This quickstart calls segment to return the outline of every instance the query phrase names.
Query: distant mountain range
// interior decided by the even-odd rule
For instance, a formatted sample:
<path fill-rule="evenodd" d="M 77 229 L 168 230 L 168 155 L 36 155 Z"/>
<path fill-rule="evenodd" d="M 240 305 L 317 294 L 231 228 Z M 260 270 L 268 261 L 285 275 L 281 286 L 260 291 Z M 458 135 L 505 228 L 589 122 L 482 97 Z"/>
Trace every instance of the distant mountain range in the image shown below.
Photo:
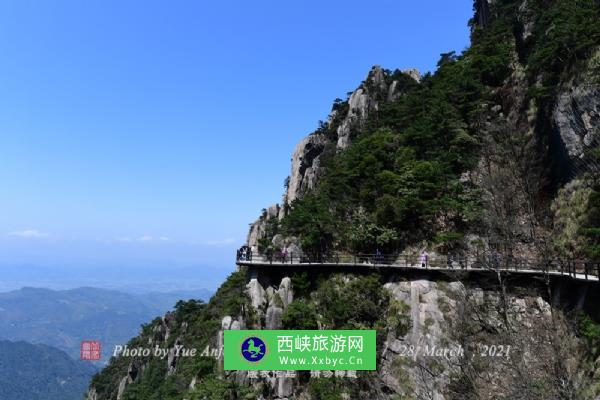
<path fill-rule="evenodd" d="M 80 265 L 63 265 L 7 264 L 0 258 L 0 292 L 6 292 L 19 289 L 23 287 L 37 287 L 55 290 L 62 290 L 81 287 L 91 287 L 137 294 L 142 294 L 152 291 L 164 293 L 180 291 L 193 292 L 206 288 L 214 290 L 233 269 L 230 263 L 225 267 L 201 265 L 193 266 L 174 266 L 162 267 L 158 266 L 104 265 L 100 266 Z"/>
<path fill-rule="evenodd" d="M 5 400 L 78 400 L 82 399 L 90 379 L 97 370 L 92 364 L 80 361 L 75 361 L 64 352 L 55 348 L 41 344 L 35 345 L 21 341 L 15 342 L 0 340 L 0 399 Z"/>
<path fill-rule="evenodd" d="M 208 290 L 172 292 L 164 293 L 129 294 L 116 291 L 93 288 L 81 288 L 70 290 L 57 291 L 37 288 L 25 288 L 0 294 L 0 339 L 45 344 L 64 351 L 74 359 L 78 359 L 81 340 L 100 340 L 103 348 L 101 363 L 107 360 L 117 344 L 123 344 L 139 333 L 141 324 L 160 316 L 171 309 L 178 300 L 197 299 L 207 300 L 211 294 Z"/>

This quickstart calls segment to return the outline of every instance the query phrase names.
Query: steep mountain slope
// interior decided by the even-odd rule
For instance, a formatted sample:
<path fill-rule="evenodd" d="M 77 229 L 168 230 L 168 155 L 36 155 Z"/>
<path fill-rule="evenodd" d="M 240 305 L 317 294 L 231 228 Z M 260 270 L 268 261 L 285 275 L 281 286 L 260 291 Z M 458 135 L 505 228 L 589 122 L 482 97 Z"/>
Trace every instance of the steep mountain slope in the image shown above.
<path fill-rule="evenodd" d="M 282 377 L 271 371 L 268 377 L 250 378 L 245 372 L 223 373 L 218 356 L 177 357 L 172 351 L 170 357 L 119 357 L 92 380 L 87 400 L 232 399 L 399 399 L 539 399 L 595 399 L 600 393 L 600 352 L 600 326 L 576 308 L 581 306 L 598 320 L 597 307 L 600 297 L 590 291 L 584 304 L 579 304 L 585 287 L 557 282 L 552 285 L 553 299 L 548 298 L 548 290 L 544 282 L 514 279 L 506 283 L 507 292 L 503 293 L 496 282 L 482 276 L 438 277 L 436 281 L 417 275 L 367 275 L 347 273 L 313 276 L 298 274 L 287 277 L 274 270 L 271 275 L 247 281 L 246 270 L 231 275 L 208 304 L 195 302 L 179 303 L 175 311 L 147 325 L 140 336 L 128 343 L 131 348 L 145 347 L 171 349 L 176 345 L 197 349 L 200 355 L 206 347 L 218 350 L 223 343 L 223 331 L 229 329 L 378 329 L 378 367 L 376 372 L 359 372 L 357 378 L 311 378 L 308 372 L 300 372 L 296 378 Z M 441 357 L 422 356 L 428 346 L 432 348 L 464 349 L 464 356 Z"/>
<path fill-rule="evenodd" d="M 590 0 L 475 0 L 471 47 L 461 54 L 443 53 L 436 72 L 419 77 L 414 71 L 389 71 L 376 66 L 347 100 L 336 100 L 329 119 L 296 147 L 282 204 L 266 208 L 250 230 L 247 243 L 265 252 L 283 249 L 310 255 L 332 251 L 372 252 L 377 248 L 391 254 L 421 250 L 464 255 L 476 251 L 498 254 L 503 261 L 518 257 L 544 259 L 579 257 L 589 260 L 599 256 L 600 188 L 598 169 L 600 2 Z M 176 343 L 201 349 L 207 344 L 219 347 L 224 329 L 243 329 L 372 327 L 378 331 L 378 371 L 360 374 L 356 380 L 316 378 L 304 373 L 293 379 L 271 375 L 254 380 L 242 372 L 225 374 L 211 358 L 183 359 L 119 358 L 93 380 L 88 400 L 268 398 L 324 399 L 596 399 L 600 394 L 600 332 L 597 288 L 551 280 L 488 279 L 476 274 L 437 276 L 380 274 L 368 277 L 355 271 L 290 274 L 275 268 L 257 278 L 242 270 L 232 275 L 208 304 L 180 303 L 174 313 L 151 323 L 131 345 L 149 344 L 169 347 Z M 464 346 L 465 356 L 447 359 L 419 359 L 403 356 L 403 349 L 424 345 Z M 481 354 L 481 345 L 509 346 L 514 350 L 500 359 Z"/>
<path fill-rule="evenodd" d="M 598 98 L 600 29 L 597 1 L 527 1 L 476 1 L 476 17 L 472 22 L 472 46 L 462 54 L 442 54 L 436 74 L 423 76 L 418 82 L 398 71 L 393 72 L 374 67 L 367 78 L 346 101 L 336 101 L 330 119 L 298 145 L 292 159 L 292 169 L 282 204 L 269 207 L 252 227 L 247 243 L 260 249 L 300 246 L 307 253 L 345 250 L 374 252 L 376 247 L 391 253 L 425 242 L 441 251 L 466 252 L 476 242 L 487 244 L 506 256 L 517 251 L 531 256 L 556 257 L 570 247 L 569 256 L 588 257 L 599 240 L 590 203 L 598 189 L 599 102 Z M 563 236 L 558 192 L 564 186 L 568 196 L 580 196 L 580 224 L 568 238 Z M 587 188 L 573 194 L 572 186 Z M 562 235 L 562 244 L 550 238 Z"/>
<path fill-rule="evenodd" d="M 90 363 L 75 361 L 62 351 L 45 345 L 34 345 L 24 342 L 13 342 L 0 340 L 0 399 L 7 400 L 78 400 L 82 398 L 91 377 L 97 371 Z"/>

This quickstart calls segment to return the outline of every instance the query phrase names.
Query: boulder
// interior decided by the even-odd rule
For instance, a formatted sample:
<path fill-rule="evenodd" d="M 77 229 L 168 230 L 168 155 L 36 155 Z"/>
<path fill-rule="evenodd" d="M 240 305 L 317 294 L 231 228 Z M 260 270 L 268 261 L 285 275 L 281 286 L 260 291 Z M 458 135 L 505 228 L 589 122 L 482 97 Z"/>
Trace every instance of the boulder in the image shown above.
<path fill-rule="evenodd" d="M 277 294 L 280 298 L 284 309 L 293 301 L 293 297 L 292 284 L 290 277 L 284 277 L 281 282 L 277 291 Z"/>
<path fill-rule="evenodd" d="M 277 329 L 281 329 L 282 325 L 282 321 L 283 309 L 280 307 L 271 304 L 268 308 L 266 313 L 265 324 L 266 329 L 271 330 Z"/>
<path fill-rule="evenodd" d="M 266 302 L 266 292 L 258 281 L 257 279 L 251 279 L 249 283 L 246 286 L 248 294 L 251 300 L 251 303 L 254 308 L 258 310 L 262 309 Z"/>

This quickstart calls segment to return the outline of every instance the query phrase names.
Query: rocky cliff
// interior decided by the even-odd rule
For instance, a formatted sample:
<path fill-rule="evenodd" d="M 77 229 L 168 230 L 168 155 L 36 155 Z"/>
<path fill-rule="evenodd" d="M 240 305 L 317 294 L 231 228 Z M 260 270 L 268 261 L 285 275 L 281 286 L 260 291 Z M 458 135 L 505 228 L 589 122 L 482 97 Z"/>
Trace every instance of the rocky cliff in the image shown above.
<path fill-rule="evenodd" d="M 415 71 L 391 71 L 375 66 L 348 99 L 335 101 L 328 120 L 298 144 L 292 155 L 292 168 L 281 204 L 268 207 L 251 227 L 247 243 L 261 251 L 286 247 L 304 251 L 372 252 L 376 248 L 391 254 L 428 249 L 442 253 L 493 252 L 508 261 L 514 256 L 530 259 L 600 258 L 600 187 L 598 167 L 600 4 L 592 0 L 475 0 L 471 47 L 460 54 L 442 54 L 436 73 L 421 76 Z M 378 333 L 378 370 L 359 374 L 356 378 L 319 378 L 303 372 L 292 378 L 272 372 L 252 379 L 244 372 L 224 373 L 218 353 L 212 358 L 158 357 L 117 358 L 92 381 L 88 400 L 167 399 L 438 399 L 600 399 L 598 287 L 549 279 L 524 279 L 498 274 L 495 280 L 473 274 L 363 274 L 357 271 L 286 271 L 277 268 L 255 271 L 238 270 L 223 285 L 209 303 L 179 302 L 175 312 L 146 326 L 130 346 L 151 345 L 219 348 L 225 329 L 330 328 L 376 329 Z"/>
<path fill-rule="evenodd" d="M 600 87 L 597 72 L 600 67 L 600 49 L 594 53 L 580 73 L 562 84 L 559 91 L 555 105 L 552 111 L 552 124 L 564 146 L 564 153 L 574 174 L 586 169 L 598 172 L 598 163 L 589 151 L 597 148 L 600 143 Z"/>
<path fill-rule="evenodd" d="M 251 227 L 247 243 L 260 249 L 291 243 L 311 252 L 332 250 L 373 251 L 377 247 L 393 252 L 426 242 L 429 246 L 441 237 L 479 237 L 485 242 L 503 243 L 498 251 L 511 252 L 517 247 L 530 256 L 548 257 L 555 247 L 550 238 L 554 235 L 556 222 L 550 215 L 562 207 L 557 197 L 561 188 L 573 181 L 581 181 L 583 185 L 596 186 L 595 176 L 600 172 L 599 130 L 600 30 L 598 5 L 590 0 L 575 9 L 565 0 L 547 2 L 530 0 L 496 2 L 488 0 L 474 2 L 475 15 L 471 22 L 473 46 L 460 56 L 453 52 L 442 55 L 437 73 L 423 77 L 413 70 L 392 72 L 375 66 L 357 89 L 345 101 L 337 100 L 327 122 L 300 142 L 293 153 L 291 171 L 282 203 L 269 207 Z M 357 245 L 353 229 L 364 214 L 376 234 L 360 232 L 364 245 Z M 465 240 L 456 240 L 449 246 L 461 252 L 471 245 Z M 411 230 L 411 237 L 392 233 Z M 580 257 L 585 257 L 583 247 L 579 246 Z M 572 238 L 577 243 L 588 239 Z"/>
<path fill-rule="evenodd" d="M 359 372 L 356 378 L 316 379 L 302 372 L 295 377 L 282 376 L 274 372 L 254 378 L 242 371 L 227 373 L 218 368 L 223 359 L 218 355 L 191 360 L 171 354 L 164 358 L 140 357 L 120 358 L 94 380 L 87 400 L 114 399 L 217 399 L 221 398 L 294 399 L 330 398 L 335 399 L 396 399 L 400 397 L 419 399 L 559 399 L 562 392 L 572 398 L 593 399 L 600 395 L 600 364 L 572 324 L 572 314 L 564 310 L 588 309 L 598 300 L 597 296 L 580 297 L 572 293 L 588 289 L 564 282 L 553 282 L 551 299 L 543 282 L 513 281 L 504 295 L 496 282 L 474 276 L 449 277 L 439 276 L 361 275 L 336 272 L 320 279 L 300 274 L 289 276 L 277 274 L 251 279 L 242 287 L 245 276 L 238 273 L 229 279 L 226 286 L 206 308 L 194 303 L 179 304 L 176 311 L 146 326 L 141 336 L 131 343 L 132 347 L 143 344 L 165 348 L 175 345 L 219 348 L 223 342 L 223 331 L 230 329 L 257 329 L 306 328 L 343 329 L 374 328 L 378 330 L 378 368 L 376 372 Z M 236 296 L 245 298 L 240 313 L 229 314 L 221 305 Z M 212 323 L 206 319 L 207 314 L 217 318 Z"/>
<path fill-rule="evenodd" d="M 251 226 L 247 240 L 249 246 L 259 246 L 258 240 L 268 232 L 267 221 L 274 218 L 282 219 L 291 208 L 294 201 L 315 188 L 323 171 L 322 158 L 328 154 L 343 151 L 351 145 L 353 136 L 359 131 L 370 114 L 378 110 L 381 104 L 394 101 L 403 93 L 401 79 L 409 78 L 415 82 L 419 82 L 421 78 L 418 70 L 414 69 L 391 72 L 376 65 L 369 72 L 365 80 L 349 96 L 345 101 L 337 100 L 326 122 L 316 131 L 302 139 L 296 146 L 292 154 L 290 174 L 286 180 L 286 189 L 283 195 L 281 204 L 277 204 L 267 207 L 263 213 Z"/>

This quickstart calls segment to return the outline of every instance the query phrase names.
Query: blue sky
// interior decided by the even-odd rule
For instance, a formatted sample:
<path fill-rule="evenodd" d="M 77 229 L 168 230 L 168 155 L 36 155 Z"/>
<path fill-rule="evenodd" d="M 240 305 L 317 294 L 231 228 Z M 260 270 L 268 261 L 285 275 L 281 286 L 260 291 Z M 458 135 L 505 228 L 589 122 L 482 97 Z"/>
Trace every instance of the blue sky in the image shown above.
<path fill-rule="evenodd" d="M 319 119 L 326 119 L 333 99 L 344 96 L 358 85 L 374 63 L 390 69 L 415 67 L 422 71 L 433 70 L 441 52 L 463 49 L 469 44 L 467 22 L 473 12 L 470 0 L 417 2 L 385 1 L 374 3 L 351 1 L 172 1 L 7 1 L 0 3 L 0 187 L 0 265 L 28 264 L 96 268 L 111 266 L 177 266 L 210 265 L 232 271 L 232 250 L 245 239 L 248 224 L 268 205 L 279 201 L 295 142 L 315 128 Z"/>

